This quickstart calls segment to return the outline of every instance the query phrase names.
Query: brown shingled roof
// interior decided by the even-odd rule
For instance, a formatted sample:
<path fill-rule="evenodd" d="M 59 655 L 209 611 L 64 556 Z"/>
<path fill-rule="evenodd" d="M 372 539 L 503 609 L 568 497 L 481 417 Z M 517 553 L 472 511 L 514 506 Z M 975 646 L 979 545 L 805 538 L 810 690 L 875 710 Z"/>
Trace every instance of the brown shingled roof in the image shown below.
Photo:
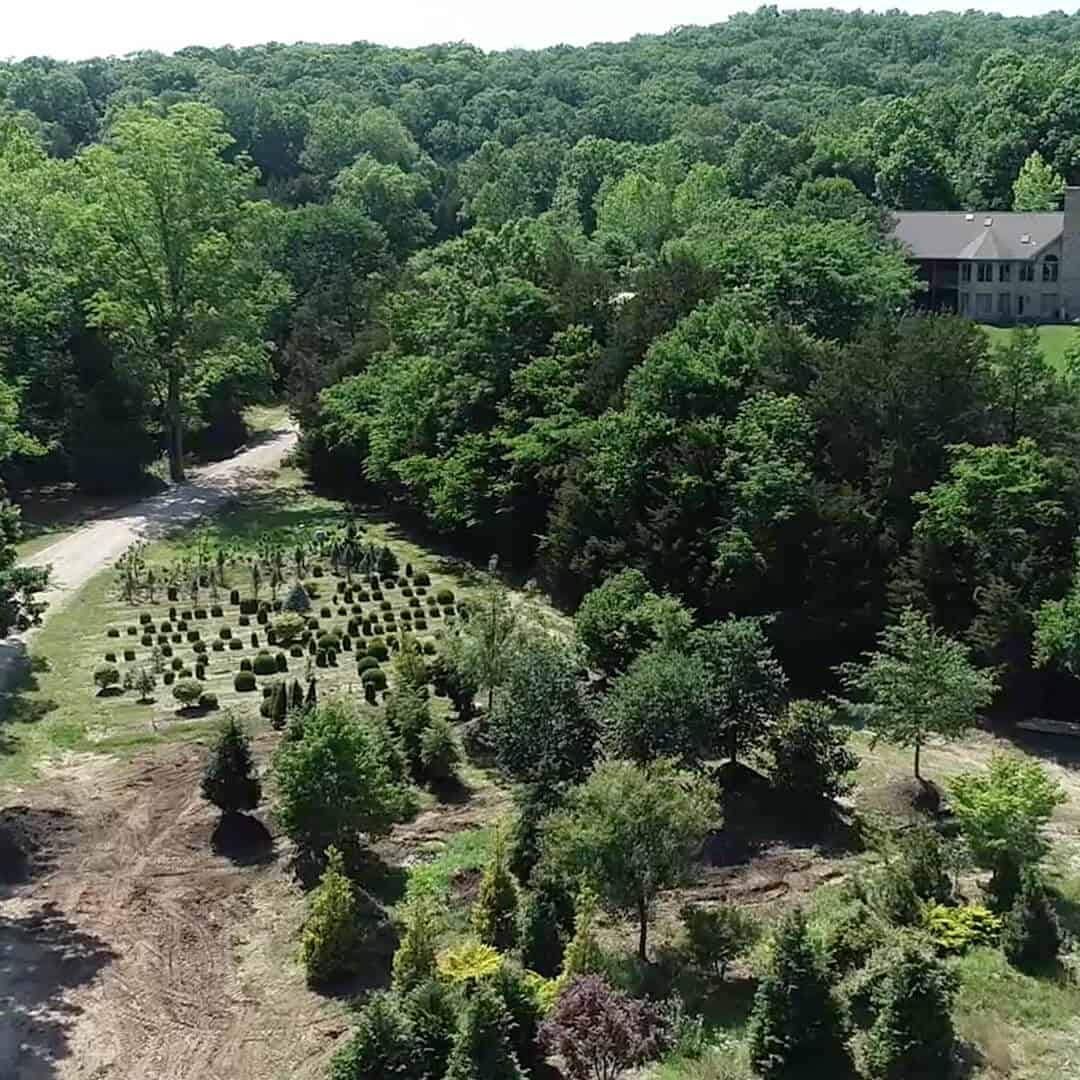
<path fill-rule="evenodd" d="M 922 212 L 895 212 L 897 223 L 895 235 L 909 250 L 915 259 L 970 260 L 1028 260 L 1062 236 L 1064 228 L 1064 214 L 1060 212 L 1035 213 L 926 211 Z"/>

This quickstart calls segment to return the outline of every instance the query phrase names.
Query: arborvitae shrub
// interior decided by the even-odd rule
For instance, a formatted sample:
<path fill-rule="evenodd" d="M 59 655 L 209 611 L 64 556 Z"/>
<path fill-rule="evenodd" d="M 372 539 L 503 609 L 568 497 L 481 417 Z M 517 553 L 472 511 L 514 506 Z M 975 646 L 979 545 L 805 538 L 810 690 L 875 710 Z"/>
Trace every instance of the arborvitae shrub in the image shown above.
<path fill-rule="evenodd" d="M 304 656 L 304 650 L 302 646 L 298 645 L 294 645 L 290 647 L 289 652 L 290 656 L 297 658 Z"/>
<path fill-rule="evenodd" d="M 277 682 L 274 686 L 268 712 L 272 727 L 276 730 L 281 730 L 285 725 L 288 708 L 288 692 L 284 682 Z"/>
<path fill-rule="evenodd" d="M 256 690 L 256 679 L 252 671 L 242 670 L 235 675 L 233 683 L 234 689 L 239 692 L 250 692 Z"/>
<path fill-rule="evenodd" d="M 404 929 L 399 946 L 393 957 L 393 985 L 395 990 L 408 991 L 425 983 L 436 976 L 436 961 L 440 931 L 440 920 L 434 900 L 429 894 L 420 892 L 411 899 L 406 907 L 404 918 Z"/>
<path fill-rule="evenodd" d="M 358 1013 L 352 1035 L 334 1054 L 329 1067 L 329 1080 L 384 1080 L 427 1075 L 414 1070 L 418 1049 L 414 1043 L 415 1033 L 397 995 L 388 993 L 375 993 L 368 999 Z"/>
<path fill-rule="evenodd" d="M 230 591 L 229 598 L 230 604 L 234 605 L 239 605 L 240 601 L 240 595 L 239 591 L 234 589 Z"/>
<path fill-rule="evenodd" d="M 197 663 L 195 667 L 195 677 L 199 680 L 205 680 L 206 676 L 206 667 L 204 663 Z"/>
<path fill-rule="evenodd" d="M 179 590 L 173 586 L 169 586 L 167 589 L 167 599 L 171 601 L 177 601 L 179 598 Z"/>
<path fill-rule="evenodd" d="M 533 887 L 524 893 L 520 905 L 519 928 L 519 949 L 523 966 L 547 978 L 553 978 L 559 974 L 573 921 L 573 906 L 567 895 L 565 886 L 550 874 L 539 873 L 533 876 Z M 566 922 L 569 912 L 569 926 Z"/>
<path fill-rule="evenodd" d="M 511 1022 L 509 1039 L 514 1056 L 527 1075 L 531 1076 L 543 1056 L 537 1042 L 540 1020 L 540 1008 L 534 991 L 517 965 L 504 962 L 492 978 L 489 984 L 501 998 Z"/>
<path fill-rule="evenodd" d="M 481 880 L 477 897 L 472 909 L 472 923 L 480 941 L 493 947 L 502 952 L 509 952 L 515 945 L 517 933 L 518 899 L 516 882 L 508 869 L 504 843 L 500 835 L 496 841 L 492 854 Z"/>
<path fill-rule="evenodd" d="M 818 1080 L 822 1076 L 844 1075 L 849 1067 L 839 1010 L 833 997 L 829 980 L 811 944 L 804 915 L 799 909 L 784 916 L 775 933 L 767 968 L 758 986 L 748 1032 L 751 1064 L 763 1080 Z"/>
<path fill-rule="evenodd" d="M 288 671 L 288 662 L 286 654 L 281 650 L 274 655 L 276 672 L 282 673 Z"/>
<path fill-rule="evenodd" d="M 269 611 L 260 609 L 256 616 L 256 622 L 260 625 L 267 625 L 269 621 Z"/>
<path fill-rule="evenodd" d="M 432 784 L 445 784 L 457 779 L 457 771 L 460 764 L 461 756 L 452 727 L 445 717 L 436 716 L 421 735 L 420 758 L 421 771 L 426 781 Z"/>
<path fill-rule="evenodd" d="M 468 1001 L 462 1021 L 449 1058 L 444 1080 L 524 1080 L 525 1075 L 514 1056 L 509 1038 L 511 1019 L 499 994 L 490 986 L 481 984 L 473 992 Z"/>
<path fill-rule="evenodd" d="M 310 981 L 320 983 L 357 971 L 361 962 L 359 949 L 363 936 L 359 907 L 352 885 L 345 873 L 342 854 L 332 845 L 327 851 L 327 864 L 317 888 L 312 894 L 301 940 L 301 958 Z"/>
<path fill-rule="evenodd" d="M 277 665 L 274 657 L 268 652 L 264 651 L 260 651 L 253 660 L 252 668 L 255 674 L 263 676 L 271 675 L 277 672 Z"/>
<path fill-rule="evenodd" d="M 258 649 L 260 643 L 258 633 L 253 631 L 250 638 L 250 643 L 252 648 Z"/>
<path fill-rule="evenodd" d="M 240 670 L 249 672 L 253 670 L 251 658 L 245 657 L 240 660 Z"/>
<path fill-rule="evenodd" d="M 1044 885 L 1034 869 L 1026 869 L 1022 876 L 1021 888 L 1012 908 L 1006 916 L 1002 937 L 1002 944 L 1006 957 L 1012 965 L 1025 972 L 1034 974 L 1047 969 L 1057 960 L 1062 944 L 1062 936 L 1059 922 Z"/>
<path fill-rule="evenodd" d="M 410 1063 L 414 1075 L 429 1080 L 439 1080 L 442 1076 L 457 1034 L 458 1019 L 452 990 L 441 980 L 433 978 L 411 990 L 403 997 L 403 1007 L 409 1020 L 411 1031 Z"/>

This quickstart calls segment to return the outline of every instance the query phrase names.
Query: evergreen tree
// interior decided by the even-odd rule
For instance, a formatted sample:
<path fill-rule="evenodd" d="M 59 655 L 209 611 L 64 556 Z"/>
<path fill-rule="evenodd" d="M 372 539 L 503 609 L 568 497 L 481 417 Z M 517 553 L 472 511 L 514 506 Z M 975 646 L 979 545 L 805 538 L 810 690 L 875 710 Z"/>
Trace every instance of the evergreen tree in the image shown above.
<path fill-rule="evenodd" d="M 531 889 L 524 893 L 520 907 L 519 934 L 519 947 L 522 964 L 528 969 L 548 978 L 556 977 L 561 967 L 568 940 L 567 921 L 571 933 L 573 929 L 573 909 L 564 885 L 551 874 L 539 873 L 534 876 Z"/>
<path fill-rule="evenodd" d="M 301 944 L 301 957 L 310 981 L 315 984 L 357 971 L 359 959 L 357 949 L 362 937 L 357 901 L 352 884 L 345 873 L 343 858 L 339 850 L 332 846 L 326 851 L 327 864 L 317 888 L 311 898 Z"/>
<path fill-rule="evenodd" d="M 1055 962 L 1061 949 L 1062 935 L 1058 919 L 1041 878 L 1034 869 L 1028 868 L 1023 872 L 1019 893 L 1005 920 L 1002 943 L 1005 954 L 1011 964 L 1029 974 L 1044 970 Z"/>
<path fill-rule="evenodd" d="M 298 679 L 294 679 L 291 686 L 289 705 L 290 711 L 298 711 L 303 709 L 304 705 L 304 691 Z"/>
<path fill-rule="evenodd" d="M 869 964 L 874 976 L 871 994 L 875 1016 L 864 1045 L 864 1065 L 867 1076 L 874 1080 L 923 1080 L 930 1077 L 946 1077 L 951 1073 L 955 1042 L 951 1010 L 956 991 L 956 977 L 938 960 L 910 941 L 904 941 L 897 947 L 881 951 Z"/>
<path fill-rule="evenodd" d="M 411 1026 L 410 1065 L 410 1076 L 420 1080 L 442 1080 L 457 1032 L 457 1014 L 450 989 L 443 981 L 432 978 L 416 987 L 403 997 L 403 1006 Z"/>
<path fill-rule="evenodd" d="M 252 758 L 250 738 L 234 716 L 228 714 L 209 757 L 202 781 L 202 796 L 226 814 L 253 810 L 261 798 L 261 787 Z"/>
<path fill-rule="evenodd" d="M 288 691 L 284 681 L 275 683 L 270 705 L 269 716 L 272 727 L 276 730 L 280 730 L 284 727 L 288 708 Z"/>
<path fill-rule="evenodd" d="M 448 1061 L 445 1080 L 524 1080 L 525 1074 L 514 1056 L 509 1038 L 512 1022 L 501 996 L 490 986 L 480 984 L 471 995 Z"/>
<path fill-rule="evenodd" d="M 776 932 L 767 969 L 759 985 L 749 1026 L 749 1041 L 752 1066 L 764 1080 L 819 1080 L 824 1076 L 843 1075 L 847 1062 L 839 1010 L 833 998 L 828 978 L 815 953 L 808 934 L 806 919 L 800 909 L 784 917 Z"/>
<path fill-rule="evenodd" d="M 520 968 L 514 964 L 504 962 L 492 977 L 489 984 L 501 998 L 510 1020 L 508 1035 L 512 1051 L 519 1065 L 530 1075 L 538 1060 L 537 1039 L 540 1021 L 540 1007 L 533 989 L 529 986 Z"/>
<path fill-rule="evenodd" d="M 384 1080 L 388 1078 L 420 1075 L 409 1071 L 414 1058 L 414 1035 L 410 1024 L 395 995 L 382 993 L 373 995 L 358 1013 L 356 1027 L 351 1037 L 332 1057 L 329 1072 L 329 1080 Z"/>
<path fill-rule="evenodd" d="M 439 929 L 434 903 L 431 897 L 424 893 L 419 893 L 409 902 L 405 916 L 405 932 L 393 959 L 393 984 L 395 990 L 406 991 L 422 984 L 434 977 L 436 970 L 436 959 Z"/>
<path fill-rule="evenodd" d="M 484 872 L 476 901 L 472 910 L 472 921 L 480 941 L 493 947 L 502 952 L 507 952 L 514 947 L 517 934 L 518 897 L 516 884 L 508 869 L 503 839 L 500 834 L 497 838 L 491 858 Z"/>
<path fill-rule="evenodd" d="M 316 679 L 310 679 L 304 704 L 304 708 L 309 711 L 314 710 L 317 706 Z"/>

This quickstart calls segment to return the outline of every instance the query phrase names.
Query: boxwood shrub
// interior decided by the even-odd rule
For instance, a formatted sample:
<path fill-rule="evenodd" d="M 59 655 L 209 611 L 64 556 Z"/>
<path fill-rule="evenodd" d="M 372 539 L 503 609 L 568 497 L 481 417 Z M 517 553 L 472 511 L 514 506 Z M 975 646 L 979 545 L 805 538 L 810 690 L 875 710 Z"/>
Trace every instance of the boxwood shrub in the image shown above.
<path fill-rule="evenodd" d="M 135 636 L 139 634 L 139 629 L 135 624 L 129 625 L 126 629 L 127 634 L 130 636 Z"/>
<path fill-rule="evenodd" d="M 199 607 L 194 610 L 194 616 L 196 620 L 205 620 L 207 617 L 207 609 Z"/>
<path fill-rule="evenodd" d="M 151 623 L 152 617 L 150 613 L 141 613 L 139 616 L 139 623 L 142 625 L 146 625 Z"/>
<path fill-rule="evenodd" d="M 116 663 L 116 653 L 112 651 L 108 651 L 104 654 L 104 658 L 107 663 L 114 664 Z"/>
<path fill-rule="evenodd" d="M 233 638 L 229 643 L 229 649 L 232 651 L 239 651 L 243 649 L 243 643 L 239 639 Z"/>
<path fill-rule="evenodd" d="M 361 676 L 367 671 L 375 669 L 379 667 L 378 661 L 374 657 L 368 656 L 362 656 L 357 663 L 357 674 Z"/>
<path fill-rule="evenodd" d="M 200 641 L 201 635 L 199 630 L 189 630 L 186 635 L 188 643 L 194 643 Z"/>
<path fill-rule="evenodd" d="M 251 671 L 245 670 L 241 670 L 235 676 L 233 681 L 234 689 L 238 692 L 250 692 L 256 690 L 256 681 L 255 676 Z"/>
<path fill-rule="evenodd" d="M 134 649 L 125 649 L 123 654 L 124 656 L 124 660 L 129 662 L 134 661 L 136 657 L 136 653 Z"/>
<path fill-rule="evenodd" d="M 241 627 L 250 627 L 250 616 L 245 614 L 238 617 L 238 625 Z"/>
<path fill-rule="evenodd" d="M 141 644 L 145 647 L 151 647 L 154 643 L 154 639 L 153 635 L 149 634 L 145 634 L 141 639 Z"/>
<path fill-rule="evenodd" d="M 239 602 L 240 612 L 242 615 L 249 616 L 258 612 L 258 603 L 254 598 L 246 597 Z"/>
<path fill-rule="evenodd" d="M 224 651 L 225 647 L 225 642 L 221 640 L 214 640 L 211 645 L 213 651 L 218 652 Z"/>
<path fill-rule="evenodd" d="M 263 676 L 275 674 L 278 670 L 276 661 L 273 655 L 264 650 L 258 653 L 254 659 L 253 664 L 253 670 L 255 674 Z"/>
<path fill-rule="evenodd" d="M 425 587 L 430 585 L 430 577 L 428 573 L 423 571 L 421 571 L 414 574 L 412 579 L 414 586 L 420 586 Z"/>
<path fill-rule="evenodd" d="M 120 630 L 115 627 L 110 627 L 107 631 L 107 635 L 112 638 L 120 638 Z"/>
<path fill-rule="evenodd" d="M 171 685 L 175 681 L 176 675 L 174 671 L 170 670 L 164 673 L 162 677 L 164 685 Z"/>
<path fill-rule="evenodd" d="M 439 590 L 435 595 L 437 603 L 441 606 L 446 606 L 454 603 L 455 597 L 452 590 L 444 588 Z"/>
<path fill-rule="evenodd" d="M 206 711 L 213 711 L 218 709 L 219 705 L 218 697 L 216 693 L 209 691 L 204 691 L 200 696 L 198 700 L 198 704 L 200 708 Z"/>
<path fill-rule="evenodd" d="M 240 671 L 252 671 L 252 662 L 250 658 L 245 657 L 241 659 L 240 664 Z"/>
<path fill-rule="evenodd" d="M 387 678 L 385 672 L 380 668 L 376 667 L 365 670 L 360 676 L 361 680 L 365 687 L 370 687 L 376 690 L 384 690 L 387 685 Z"/>
<path fill-rule="evenodd" d="M 289 648 L 289 655 L 295 658 L 301 658 L 304 654 L 304 648 L 300 645 L 294 645 Z"/>
<path fill-rule="evenodd" d="M 171 662 L 171 666 L 172 670 L 176 671 L 180 671 L 184 666 L 183 660 L 178 657 L 174 657 Z"/>
<path fill-rule="evenodd" d="M 223 610 L 220 604 L 214 604 L 210 609 L 210 613 L 212 617 L 219 618 L 223 616 Z"/>

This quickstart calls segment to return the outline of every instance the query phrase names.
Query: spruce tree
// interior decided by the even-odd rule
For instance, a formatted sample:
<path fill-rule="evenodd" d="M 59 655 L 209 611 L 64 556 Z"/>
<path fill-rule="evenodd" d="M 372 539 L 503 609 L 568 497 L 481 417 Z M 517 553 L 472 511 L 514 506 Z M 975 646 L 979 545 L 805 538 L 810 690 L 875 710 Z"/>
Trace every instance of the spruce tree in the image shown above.
<path fill-rule="evenodd" d="M 416 987 L 403 997 L 403 1008 L 411 1026 L 410 1067 L 409 1076 L 419 1080 L 442 1080 L 457 1033 L 457 1014 L 451 989 L 443 981 L 433 978 Z"/>
<path fill-rule="evenodd" d="M 1034 973 L 1044 970 L 1056 960 L 1061 949 L 1062 939 L 1060 925 L 1042 880 L 1034 869 L 1026 869 L 1022 876 L 1019 893 L 1005 920 L 1002 939 L 1002 944 L 1006 957 L 1012 965 L 1025 972 Z"/>
<path fill-rule="evenodd" d="M 289 707 L 291 711 L 298 711 L 303 709 L 304 705 L 304 691 L 298 679 L 294 679 L 291 686 L 290 693 Z"/>
<path fill-rule="evenodd" d="M 833 998 L 829 981 L 815 953 L 808 934 L 805 916 L 797 909 L 785 917 L 776 931 L 768 968 L 758 987 L 749 1027 L 749 1042 L 752 1066 L 763 1080 L 818 1080 L 823 1076 L 844 1075 L 847 1062 L 839 1010 Z"/>
<path fill-rule="evenodd" d="M 372 996 L 358 1013 L 356 1027 L 351 1037 L 333 1056 L 329 1070 L 329 1080 L 386 1080 L 386 1078 L 420 1075 L 409 1071 L 413 1061 L 413 1033 L 409 1018 L 394 994 L 380 993 Z"/>
<path fill-rule="evenodd" d="M 207 762 L 201 786 L 203 797 L 216 806 L 225 814 L 253 810 L 261 798 L 261 787 L 252 758 L 250 738 L 233 715 L 228 714 Z"/>
<path fill-rule="evenodd" d="M 471 996 L 450 1054 L 444 1080 L 524 1080 L 525 1075 L 512 1051 L 509 1035 L 512 1028 L 512 1022 L 501 996 L 491 986 L 479 985 Z"/>
<path fill-rule="evenodd" d="M 472 917 L 474 928 L 480 940 L 501 952 L 508 952 L 515 946 L 517 931 L 518 899 L 516 884 L 508 869 L 504 843 L 500 834 L 496 841 L 492 856 L 484 872 L 476 902 L 472 910 Z"/>
<path fill-rule="evenodd" d="M 563 885 L 550 874 L 539 873 L 534 875 L 532 888 L 524 894 L 520 907 L 519 932 L 519 947 L 522 964 L 528 969 L 548 978 L 556 977 L 561 967 L 569 935 L 564 931 L 567 909 L 570 908 L 570 928 L 572 933 L 573 914 Z"/>
<path fill-rule="evenodd" d="M 951 1011 L 956 989 L 956 978 L 938 960 L 909 940 L 871 960 L 871 968 L 877 973 L 871 995 L 875 1017 L 866 1038 L 863 1055 L 864 1069 L 870 1080 L 923 1080 L 930 1077 L 945 1077 L 951 1074 L 955 1040 Z"/>
<path fill-rule="evenodd" d="M 357 900 L 351 883 L 345 873 L 342 853 L 332 845 L 326 850 L 327 863 L 318 887 L 312 895 L 301 941 L 301 957 L 310 981 L 314 983 L 325 982 L 356 971 L 359 960 L 358 949 L 362 936 Z"/>

